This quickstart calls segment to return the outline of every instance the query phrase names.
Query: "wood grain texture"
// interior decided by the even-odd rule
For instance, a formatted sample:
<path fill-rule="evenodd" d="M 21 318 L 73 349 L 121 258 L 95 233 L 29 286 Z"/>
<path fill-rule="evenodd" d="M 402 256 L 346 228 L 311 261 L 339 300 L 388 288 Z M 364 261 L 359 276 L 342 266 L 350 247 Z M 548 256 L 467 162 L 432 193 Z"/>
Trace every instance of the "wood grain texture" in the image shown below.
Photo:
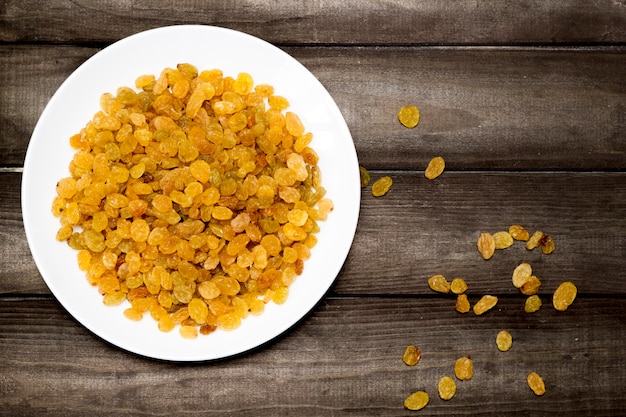
<path fill-rule="evenodd" d="M 48 289 L 43 282 L 31 255 L 26 238 L 22 220 L 20 196 L 21 177 L 20 173 L 0 173 L 0 294 L 17 292 L 22 293 L 47 293 Z"/>
<path fill-rule="evenodd" d="M 0 46 L 0 83 L 6 87 L 0 90 L 0 123 L 3 128 L 0 137 L 0 165 L 22 166 L 30 138 L 37 121 L 48 102 L 58 88 L 73 71 L 90 56 L 97 51 L 93 48 L 67 47 L 34 47 L 20 45 Z"/>
<path fill-rule="evenodd" d="M 568 311 L 560 314 L 549 306 L 530 316 L 519 311 L 519 297 L 502 300 L 497 308 L 483 316 L 459 315 L 443 298 L 395 298 L 339 299 L 327 298 L 301 324 L 269 345 L 235 358 L 217 362 L 186 365 L 153 361 L 118 351 L 76 324 L 54 301 L 0 300 L 0 368 L 0 404 L 7 415 L 106 415 L 131 416 L 160 414 L 257 416 L 261 412 L 270 415 L 318 416 L 411 415 L 401 406 L 406 395 L 421 388 L 432 395 L 427 414 L 455 416 L 478 412 L 483 416 L 511 415 L 522 410 L 533 415 L 615 416 L 626 412 L 621 396 L 626 382 L 626 372 L 620 361 L 613 360 L 612 352 L 626 350 L 626 341 L 620 337 L 606 337 L 625 333 L 626 302 L 591 298 L 578 299 Z M 437 397 L 436 384 L 441 376 L 451 375 L 455 359 L 468 355 L 474 360 L 474 377 L 468 381 L 457 381 L 457 396 L 446 403 Z M 529 371 L 536 371 L 546 380 L 547 394 L 536 398 L 524 381 Z M 407 344 L 417 344 L 423 352 L 421 362 L 414 367 L 405 366 L 400 359 Z M 496 350 L 495 336 L 500 329 L 508 329 L 514 337 L 513 348 L 505 354 Z"/>
<path fill-rule="evenodd" d="M 192 415 L 223 416 L 410 416 L 401 403 L 412 391 L 428 390 L 431 404 L 417 414 L 455 416 L 626 416 L 626 338 L 626 273 L 626 4 L 625 0 L 483 1 L 301 1 L 237 0 L 233 1 L 7 0 L 0 3 L 0 285 L 0 416 L 105 416 Z M 369 186 L 363 190 L 358 228 L 351 251 L 330 292 L 303 320 L 275 340 L 242 355 L 217 361 L 185 364 L 156 361 L 125 352 L 93 335 L 58 304 L 40 276 L 29 250 L 21 216 L 20 185 L 24 158 L 35 123 L 55 91 L 77 67 L 110 43 L 143 30 L 173 24 L 209 24 L 243 31 L 275 44 L 306 66 L 330 92 L 349 125 L 361 164 L 370 170 L 373 180 L 388 174 L 395 181 L 388 195 L 374 199 Z M 518 242 L 484 262 L 475 247 L 479 232 L 505 230 L 512 222 L 553 235 L 557 250 L 551 255 L 528 251 Z M 488 293 L 500 297 L 496 308 L 481 317 L 454 311 L 454 296 L 430 291 L 426 280 L 433 274 L 466 278 L 471 303 Z M 540 293 L 544 306 L 535 314 L 523 313 L 524 296 L 511 285 L 512 270 L 526 260 L 543 283 Z M 457 383 L 458 393 L 451 401 L 439 400 L 435 387 L 440 377 L 451 374 L 455 358 L 470 355 L 475 363 L 474 379 Z M 565 313 L 551 307 L 551 293 L 565 279 L 577 283 L 579 296 Z M 423 115 L 416 129 L 404 129 L 395 118 L 399 107 L 416 104 Z M 422 175 L 430 157 L 443 155 L 447 171 L 433 182 Z M 524 382 L 529 371 L 538 372 L 546 380 L 547 394 L 537 398 Z M 424 355 L 416 367 L 405 366 L 400 359 L 407 344 L 419 345 Z M 496 350 L 495 335 L 503 328 L 513 333 L 513 348 L 505 354 Z"/>
<path fill-rule="evenodd" d="M 626 122 L 626 78 L 622 76 L 626 63 L 624 50 L 570 50 L 463 48 L 341 48 L 288 48 L 284 49 L 309 68 L 335 99 L 350 128 L 360 160 L 371 169 L 416 169 L 425 165 L 432 156 L 443 153 L 451 168 L 462 170 L 623 170 L 626 162 L 626 141 L 622 140 Z M 96 52 L 96 48 L 44 47 L 0 47 L 0 84 L 7 86 L 0 91 L 0 120 L 6 127 L 0 135 L 0 165 L 22 165 L 31 133 L 44 107 L 56 89 L 74 69 Z M 423 114 L 417 129 L 406 129 L 397 122 L 397 111 L 406 104 L 416 104 Z"/>
<path fill-rule="evenodd" d="M 300 0 L 296 1 L 240 0 L 229 2 L 195 0 L 150 2 L 110 0 L 54 1 L 10 0 L 3 3 L 0 15 L 0 40 L 13 42 L 92 43 L 107 43 L 140 31 L 160 26 L 179 24 L 205 24 L 237 29 L 279 44 L 426 44 L 486 44 L 490 45 L 515 44 L 573 44 L 623 43 L 626 39 L 626 5 L 621 1 L 603 0 L 591 2 L 584 0 L 550 1 L 525 0 L 512 3 L 504 0 L 488 2 L 467 0 L 451 2 L 432 0 L 409 3 L 398 1 L 381 2 L 377 0 L 334 2 Z"/>

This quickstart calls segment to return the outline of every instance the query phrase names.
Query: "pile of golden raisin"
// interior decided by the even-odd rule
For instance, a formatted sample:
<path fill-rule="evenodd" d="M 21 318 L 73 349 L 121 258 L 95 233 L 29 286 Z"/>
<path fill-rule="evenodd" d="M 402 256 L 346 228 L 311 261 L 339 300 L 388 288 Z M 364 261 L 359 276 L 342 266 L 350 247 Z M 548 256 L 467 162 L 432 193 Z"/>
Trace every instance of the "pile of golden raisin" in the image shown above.
<path fill-rule="evenodd" d="M 303 271 L 304 265 L 317 241 L 318 221 L 324 221 L 334 206 L 325 196 L 317 154 L 309 145 L 312 139 L 297 115 L 286 110 L 290 103 L 267 84 L 255 85 L 251 76 L 244 72 L 233 78 L 216 69 L 201 71 L 191 64 L 180 64 L 175 68 L 165 68 L 159 77 L 144 75 L 137 78 L 135 88 L 120 87 L 115 95 L 108 93 L 101 96 L 100 109 L 80 132 L 70 137 L 70 144 L 77 150 L 69 166 L 70 176 L 59 181 L 52 209 L 62 224 L 56 237 L 78 251 L 78 264 L 91 284 L 98 287 L 106 305 L 117 305 L 128 299 L 130 306 L 124 313 L 129 319 L 138 320 L 148 313 L 157 321 L 159 330 L 170 331 L 179 325 L 182 337 L 193 338 L 199 333 L 208 334 L 217 328 L 235 329 L 248 314 L 260 314 L 269 300 L 280 304 L 286 300 L 289 286 Z"/>

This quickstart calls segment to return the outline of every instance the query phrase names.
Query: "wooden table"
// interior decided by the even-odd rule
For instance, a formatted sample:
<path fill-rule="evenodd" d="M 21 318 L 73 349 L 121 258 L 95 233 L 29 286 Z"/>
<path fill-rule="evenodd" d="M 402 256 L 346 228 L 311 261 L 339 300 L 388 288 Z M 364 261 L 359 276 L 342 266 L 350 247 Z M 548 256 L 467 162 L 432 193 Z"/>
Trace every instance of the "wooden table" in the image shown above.
<path fill-rule="evenodd" d="M 417 415 L 551 415 L 626 416 L 626 53 L 626 2 L 613 0 L 503 1 L 395 1 L 217 2 L 59 1 L 5 0 L 0 7 L 0 414 L 10 416 L 49 415 L 77 416 L 92 415 L 384 416 Z M 332 94 L 350 127 L 361 165 L 370 170 L 373 180 L 388 174 L 395 181 L 388 195 L 374 199 L 369 188 L 363 189 L 360 219 L 351 252 L 330 293 L 302 322 L 271 343 L 244 355 L 209 363 L 181 364 L 156 361 L 130 354 L 104 342 L 76 322 L 55 300 L 36 269 L 26 242 L 20 207 L 20 181 L 25 153 L 35 122 L 55 90 L 74 69 L 106 45 L 144 29 L 183 23 L 217 25 L 249 33 L 277 45 L 305 65 Z M 519 242 L 484 262 L 475 246 L 479 233 L 506 230 L 512 223 L 551 234 L 557 244 L 554 254 L 529 251 Z M 453 296 L 430 291 L 426 280 L 434 274 L 466 278 L 470 302 L 487 293 L 500 297 L 497 307 L 483 316 L 455 312 Z M 510 282 L 514 266 L 528 261 L 543 282 L 540 293 L 545 306 L 533 315 L 523 312 L 524 297 Z M 436 386 L 440 376 L 451 375 L 455 359 L 468 355 L 474 360 L 474 378 L 457 382 L 457 394 L 450 402 L 439 399 Z M 557 312 L 551 305 L 552 292 L 561 281 L 573 281 L 580 290 L 567 312 Z M 418 105 L 423 118 L 416 129 L 403 128 L 395 118 L 400 106 Z M 416 413 L 403 409 L 404 398 L 416 390 L 426 390 L 432 399 L 426 408 Z M 434 181 L 424 179 L 425 164 L 437 154 L 446 158 L 446 172 Z M 540 373 L 546 382 L 547 394 L 536 397 L 525 383 L 529 371 Z M 421 347 L 422 361 L 413 368 L 402 363 L 402 354 L 409 343 Z M 513 348 L 504 354 L 495 348 L 495 335 L 504 328 L 513 334 Z"/>

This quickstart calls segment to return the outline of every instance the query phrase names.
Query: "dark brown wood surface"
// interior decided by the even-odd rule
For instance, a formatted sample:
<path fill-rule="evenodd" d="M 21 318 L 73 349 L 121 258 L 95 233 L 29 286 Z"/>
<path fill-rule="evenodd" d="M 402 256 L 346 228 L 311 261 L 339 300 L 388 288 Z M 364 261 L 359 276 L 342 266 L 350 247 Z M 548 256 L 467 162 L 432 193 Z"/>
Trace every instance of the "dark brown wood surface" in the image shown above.
<path fill-rule="evenodd" d="M 466 1 L 233 2 L 7 1 L 0 8 L 0 416 L 52 415 L 204 415 L 271 416 L 534 415 L 626 416 L 626 272 L 626 4 L 622 1 Z M 272 342 L 237 357 L 206 363 L 182 364 L 155 361 L 122 351 L 88 332 L 61 307 L 46 286 L 31 257 L 22 224 L 20 196 L 22 166 L 32 130 L 49 98 L 70 73 L 96 52 L 123 37 L 152 27 L 190 23 L 222 26 L 246 32 L 276 44 L 304 64 L 330 92 L 349 124 L 361 165 L 370 169 L 373 179 L 389 174 L 395 182 L 389 194 L 377 199 L 363 188 L 359 225 L 349 257 L 328 295 L 296 326 Z M 479 232 L 504 230 L 514 222 L 547 232 L 555 238 L 556 250 L 551 256 L 527 250 L 519 243 L 484 262 L 475 248 Z M 500 296 L 497 308 L 483 316 L 456 313 L 452 296 L 433 293 L 425 281 L 434 274 L 466 278 L 472 303 L 485 293 Z M 523 313 L 524 297 L 510 284 L 512 269 L 521 261 L 529 261 L 543 282 L 540 294 L 545 306 L 535 314 Z M 453 360 L 469 354 L 475 361 L 475 378 L 457 383 L 458 393 L 450 402 L 439 399 L 435 385 L 442 375 L 452 375 Z M 576 283 L 580 294 L 567 312 L 557 312 L 550 305 L 552 291 L 565 279 Z M 397 110 L 405 104 L 417 104 L 423 116 L 418 128 L 406 129 L 396 121 Z M 432 400 L 424 410 L 413 412 L 403 409 L 403 398 L 418 389 L 428 390 Z M 439 154 L 446 159 L 447 169 L 440 178 L 429 182 L 422 174 L 429 159 Z M 546 379 L 547 393 L 539 398 L 528 389 L 524 378 L 534 370 Z M 408 343 L 423 349 L 422 361 L 415 368 L 404 365 L 401 358 Z M 513 333 L 513 348 L 504 354 L 496 349 L 495 336 L 501 328 Z"/>

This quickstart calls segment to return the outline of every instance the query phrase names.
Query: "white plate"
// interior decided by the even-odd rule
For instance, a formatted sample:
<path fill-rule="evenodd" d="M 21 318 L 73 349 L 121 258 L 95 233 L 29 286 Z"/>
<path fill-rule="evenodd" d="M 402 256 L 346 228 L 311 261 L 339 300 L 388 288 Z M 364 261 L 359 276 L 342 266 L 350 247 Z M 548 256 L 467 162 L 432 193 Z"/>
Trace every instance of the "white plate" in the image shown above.
<path fill-rule="evenodd" d="M 360 204 L 360 187 L 357 156 L 349 130 L 335 102 L 317 79 L 295 59 L 268 43 L 252 36 L 224 28 L 185 25 L 160 28 L 146 31 L 118 41 L 94 55 L 69 76 L 49 101 L 34 130 L 26 156 L 22 181 L 22 202 L 24 226 L 33 257 L 46 284 L 68 312 L 93 333 L 116 346 L 143 356 L 172 361 L 197 361 L 219 359 L 244 352 L 266 343 L 296 324 L 320 301 L 336 278 L 349 252 L 356 228 Z M 75 151 L 69 146 L 69 136 L 80 131 L 99 108 L 99 97 L 106 92 L 114 93 L 120 85 L 134 87 L 134 79 L 141 74 L 160 74 L 162 69 L 183 62 L 191 63 L 201 70 L 219 68 L 227 75 L 235 76 L 240 72 L 248 72 L 253 76 L 255 84 L 266 83 L 274 86 L 276 94 L 285 96 L 291 103 L 290 109 L 299 115 L 308 131 L 315 135 L 311 146 L 319 153 L 324 186 L 335 207 L 327 221 L 320 223 L 318 242 L 304 268 L 304 273 L 291 285 L 288 300 L 282 305 L 269 304 L 262 315 L 245 319 L 235 331 L 219 331 L 193 340 L 182 339 L 177 330 L 167 333 L 159 332 L 156 323 L 149 316 L 138 322 L 127 320 L 121 311 L 129 305 L 105 307 L 96 288 L 89 285 L 83 273 L 77 268 L 76 252 L 54 238 L 60 223 L 51 213 L 51 202 L 56 194 L 55 187 L 58 180 L 69 175 L 68 165 Z"/>

